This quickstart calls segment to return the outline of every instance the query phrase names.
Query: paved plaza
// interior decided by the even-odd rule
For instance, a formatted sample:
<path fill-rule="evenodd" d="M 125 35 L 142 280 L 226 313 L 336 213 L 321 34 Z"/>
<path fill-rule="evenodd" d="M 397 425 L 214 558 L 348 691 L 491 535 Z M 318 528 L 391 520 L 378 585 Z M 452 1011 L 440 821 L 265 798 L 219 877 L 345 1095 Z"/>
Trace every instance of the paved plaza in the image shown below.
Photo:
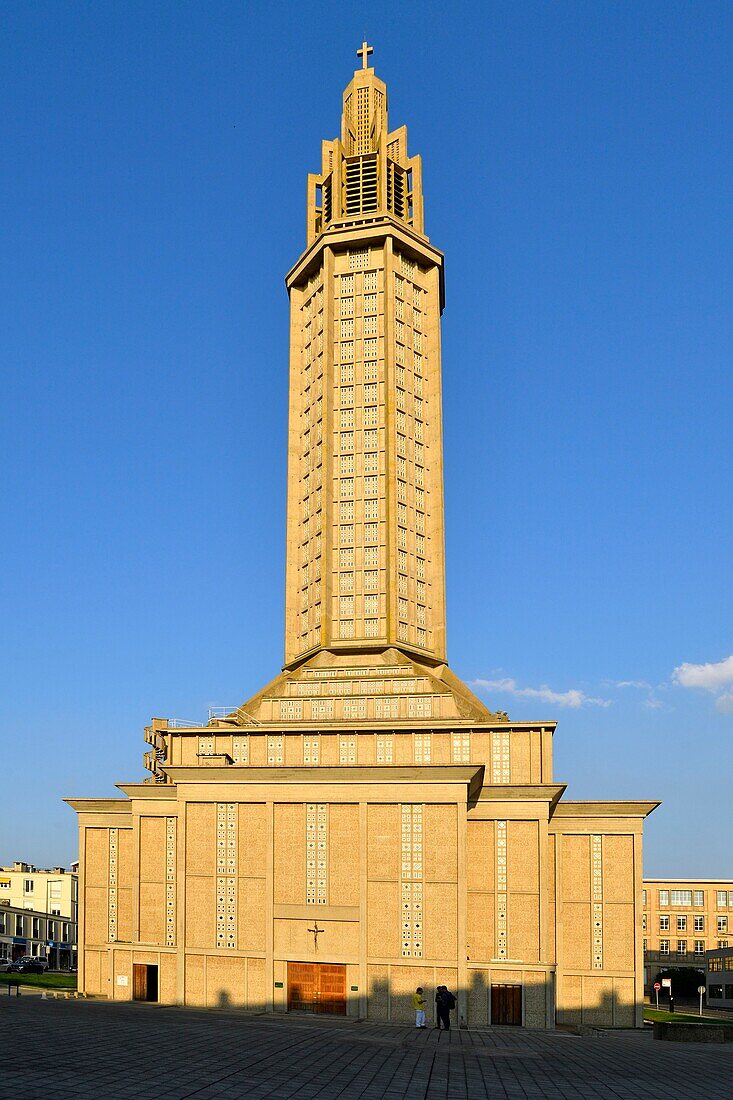
<path fill-rule="evenodd" d="M 509 1028 L 441 1033 L 397 1026 L 300 1017 L 272 1017 L 133 1004 L 45 1000 L 36 994 L 14 998 L 0 995 L 0 1098 L 69 1098 L 204 1100 L 216 1098 L 297 1098 L 301 1100 L 395 1100 L 402 1097 L 466 1100 L 536 1097 L 549 1098 L 717 1098 L 729 1095 L 733 1069 L 733 1046 L 655 1043 L 649 1033 L 619 1032 L 583 1036 Z"/>

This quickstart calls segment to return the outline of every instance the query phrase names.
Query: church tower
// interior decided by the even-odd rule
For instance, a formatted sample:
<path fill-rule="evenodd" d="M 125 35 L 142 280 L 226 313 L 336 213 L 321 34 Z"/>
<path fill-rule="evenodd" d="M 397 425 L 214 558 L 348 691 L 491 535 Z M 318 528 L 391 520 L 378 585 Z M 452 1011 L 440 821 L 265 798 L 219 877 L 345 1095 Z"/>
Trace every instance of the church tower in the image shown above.
<path fill-rule="evenodd" d="M 286 278 L 291 309 L 285 660 L 289 668 L 318 650 L 372 654 L 392 646 L 430 662 L 446 661 L 440 320 L 443 303 L 443 257 L 424 234 L 420 157 L 408 155 L 406 127 L 389 132 L 387 88 L 367 63 L 369 46 L 362 46 L 363 64 L 344 91 L 340 138 L 323 142 L 321 174 L 307 177 L 307 248 Z"/>
<path fill-rule="evenodd" d="M 324 143 L 321 172 L 308 178 L 306 249 L 288 275 L 290 348 L 285 664 L 273 681 L 239 707 L 212 709 L 205 723 L 155 718 L 145 730 L 147 780 L 120 785 L 122 798 L 68 799 L 79 818 L 80 894 L 79 990 L 87 994 L 221 1008 L 224 1004 L 260 1012 L 323 1012 L 370 1020 L 414 1023 L 412 991 L 444 984 L 456 992 L 458 1014 L 469 1026 L 642 1025 L 642 824 L 655 802 L 568 802 L 551 766 L 554 722 L 514 722 L 488 710 L 446 664 L 440 318 L 443 305 L 443 258 L 424 234 L 420 157 L 408 155 L 406 129 L 389 130 L 386 88 L 368 65 L 370 47 L 362 45 L 362 64 L 344 92 L 341 137 Z"/>

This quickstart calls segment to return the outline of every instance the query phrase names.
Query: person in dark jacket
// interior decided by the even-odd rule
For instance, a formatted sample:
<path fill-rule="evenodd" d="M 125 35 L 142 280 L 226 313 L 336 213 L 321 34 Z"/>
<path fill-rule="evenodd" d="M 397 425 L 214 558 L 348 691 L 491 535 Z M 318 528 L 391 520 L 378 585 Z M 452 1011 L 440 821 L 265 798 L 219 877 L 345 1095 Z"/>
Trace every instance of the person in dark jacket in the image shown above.
<path fill-rule="evenodd" d="M 446 986 L 441 985 L 437 988 L 435 1000 L 436 1004 L 438 1024 L 437 1025 L 438 1029 L 450 1030 L 450 1010 L 455 1007 L 455 999 L 452 993 L 448 991 Z"/>

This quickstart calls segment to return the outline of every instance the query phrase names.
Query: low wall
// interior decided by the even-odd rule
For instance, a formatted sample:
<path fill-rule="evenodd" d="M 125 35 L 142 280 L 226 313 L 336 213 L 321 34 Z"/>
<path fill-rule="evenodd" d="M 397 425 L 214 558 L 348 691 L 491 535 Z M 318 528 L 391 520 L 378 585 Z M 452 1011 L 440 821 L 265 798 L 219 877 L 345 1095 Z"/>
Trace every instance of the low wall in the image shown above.
<path fill-rule="evenodd" d="M 653 1025 L 653 1036 L 655 1040 L 662 1040 L 680 1042 L 693 1042 L 720 1043 L 733 1042 L 733 1027 L 727 1027 L 712 1023 L 692 1023 L 669 1021 L 655 1021 Z"/>

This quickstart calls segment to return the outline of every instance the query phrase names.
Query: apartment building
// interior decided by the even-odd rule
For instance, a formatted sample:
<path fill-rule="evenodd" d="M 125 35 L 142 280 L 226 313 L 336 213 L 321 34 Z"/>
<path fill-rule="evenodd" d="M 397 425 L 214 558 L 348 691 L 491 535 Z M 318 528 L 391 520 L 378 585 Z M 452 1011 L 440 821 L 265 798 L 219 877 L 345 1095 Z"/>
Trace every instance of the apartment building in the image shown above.
<path fill-rule="evenodd" d="M 0 900 L 0 963 L 14 961 L 25 955 L 47 958 L 49 968 L 53 970 L 68 970 L 76 967 L 77 943 L 77 923 L 61 917 L 12 905 Z"/>
<path fill-rule="evenodd" d="M 643 884 L 643 907 L 642 916 L 645 989 L 649 989 L 658 971 L 668 967 L 692 967 L 704 970 L 706 952 L 730 946 L 733 936 L 733 880 L 675 879 L 644 879 Z"/>
<path fill-rule="evenodd" d="M 12 866 L 0 867 L 0 902 L 4 902 L 13 907 L 64 917 L 75 923 L 78 915 L 78 872 L 60 867 L 45 869 L 36 868 L 33 864 L 17 861 Z"/>

